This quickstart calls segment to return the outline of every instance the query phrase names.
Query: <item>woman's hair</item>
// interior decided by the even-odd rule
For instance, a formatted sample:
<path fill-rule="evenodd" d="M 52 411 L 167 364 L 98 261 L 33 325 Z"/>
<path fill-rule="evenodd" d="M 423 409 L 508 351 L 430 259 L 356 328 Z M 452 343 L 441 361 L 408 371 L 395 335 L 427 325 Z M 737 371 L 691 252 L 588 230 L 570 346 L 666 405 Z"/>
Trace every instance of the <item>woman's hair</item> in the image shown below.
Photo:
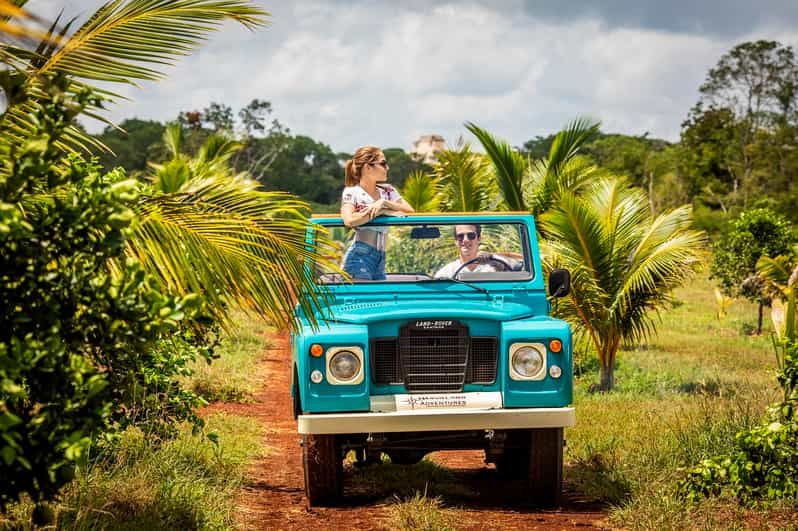
<path fill-rule="evenodd" d="M 359 183 L 361 178 L 363 166 L 376 160 L 381 152 L 380 148 L 373 146 L 363 146 L 356 151 L 352 158 L 346 161 L 345 166 L 345 186 L 353 186 Z"/>

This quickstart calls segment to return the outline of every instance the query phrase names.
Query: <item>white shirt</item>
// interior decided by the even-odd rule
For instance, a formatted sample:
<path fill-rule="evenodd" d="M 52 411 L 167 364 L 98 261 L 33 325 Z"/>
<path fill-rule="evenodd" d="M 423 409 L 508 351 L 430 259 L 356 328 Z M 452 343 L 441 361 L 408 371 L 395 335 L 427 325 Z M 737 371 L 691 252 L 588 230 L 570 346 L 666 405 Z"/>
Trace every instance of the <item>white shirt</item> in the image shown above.
<path fill-rule="evenodd" d="M 457 259 L 438 270 L 433 277 L 437 278 L 452 278 L 462 264 L 461 260 Z M 463 271 L 476 272 L 495 272 L 496 270 L 490 263 L 482 263 L 476 262 L 476 267 L 472 270 L 467 267 L 463 269 Z"/>
<path fill-rule="evenodd" d="M 354 186 L 345 187 L 342 194 L 342 204 L 352 204 L 356 213 L 364 210 L 376 200 L 358 184 Z M 394 187 L 388 184 L 381 184 L 376 186 L 381 199 L 396 202 L 402 200 L 401 196 Z M 390 227 L 384 226 L 378 227 L 359 227 L 355 230 L 371 230 L 377 232 L 387 232 Z"/>

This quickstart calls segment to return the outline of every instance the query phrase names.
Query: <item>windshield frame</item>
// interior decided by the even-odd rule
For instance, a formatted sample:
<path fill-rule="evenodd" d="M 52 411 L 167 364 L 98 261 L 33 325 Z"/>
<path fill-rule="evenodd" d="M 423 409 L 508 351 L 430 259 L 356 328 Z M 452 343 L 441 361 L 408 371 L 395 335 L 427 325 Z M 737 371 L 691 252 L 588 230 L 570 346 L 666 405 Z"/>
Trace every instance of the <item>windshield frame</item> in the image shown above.
<path fill-rule="evenodd" d="M 405 288 L 409 286 L 417 286 L 428 290 L 430 286 L 447 286 L 447 291 L 469 291 L 476 292 L 473 287 L 464 284 L 484 284 L 493 286 L 489 291 L 524 288 L 529 289 L 542 285 L 542 268 L 533 218 L 528 212 L 520 213 L 468 213 L 446 214 L 411 214 L 404 216 L 380 216 L 368 224 L 372 226 L 397 226 L 446 225 L 451 226 L 477 223 L 483 226 L 501 224 L 518 226 L 521 247 L 524 255 L 524 277 L 519 278 L 518 274 L 506 279 L 498 278 L 474 278 L 472 272 L 464 278 L 427 278 L 415 280 L 398 280 L 325 282 L 318 282 L 318 275 L 312 273 L 314 282 L 318 287 L 337 291 L 343 287 L 350 289 L 365 286 L 366 290 L 374 290 L 376 286 L 389 286 Z M 311 224 L 327 228 L 346 227 L 339 215 L 323 215 L 311 217 Z M 307 241 L 309 245 L 314 245 L 314 230 L 308 230 Z M 308 265 L 310 274 L 313 269 Z M 455 286 L 451 290 L 448 286 Z"/>

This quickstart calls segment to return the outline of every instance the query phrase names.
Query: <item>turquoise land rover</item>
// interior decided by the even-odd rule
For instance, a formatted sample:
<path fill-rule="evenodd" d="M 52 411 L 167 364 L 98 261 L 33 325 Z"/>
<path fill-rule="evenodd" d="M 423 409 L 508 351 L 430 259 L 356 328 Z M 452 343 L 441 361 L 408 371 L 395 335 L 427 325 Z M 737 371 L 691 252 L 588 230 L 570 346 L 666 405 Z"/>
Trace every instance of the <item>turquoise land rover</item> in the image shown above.
<path fill-rule="evenodd" d="M 310 506 L 334 504 L 342 494 L 343 459 L 350 450 L 364 463 L 387 454 L 393 463 L 415 464 L 432 450 L 483 449 L 487 463 L 495 463 L 497 474 L 526 480 L 530 503 L 546 506 L 559 504 L 562 480 L 563 428 L 575 424 L 575 414 L 572 406 L 572 340 L 569 325 L 549 316 L 552 298 L 568 294 L 570 278 L 567 270 L 552 270 L 546 292 L 533 217 L 527 213 L 495 213 L 487 214 L 413 214 L 402 217 L 378 217 L 367 226 L 383 227 L 386 280 L 352 281 L 345 275 L 308 266 L 329 304 L 315 317 L 320 326 L 311 327 L 306 315 L 298 315 L 304 326 L 291 337 L 293 364 L 292 396 L 302 445 L 306 495 Z M 320 216 L 312 219 L 315 227 L 323 227 L 337 244 L 332 252 L 343 257 L 355 232 L 345 226 L 339 216 Z M 455 226 L 479 227 L 479 257 L 461 263 Z M 307 244 L 313 246 L 316 230 L 309 230 Z M 457 236 L 472 240 L 474 233 Z"/>

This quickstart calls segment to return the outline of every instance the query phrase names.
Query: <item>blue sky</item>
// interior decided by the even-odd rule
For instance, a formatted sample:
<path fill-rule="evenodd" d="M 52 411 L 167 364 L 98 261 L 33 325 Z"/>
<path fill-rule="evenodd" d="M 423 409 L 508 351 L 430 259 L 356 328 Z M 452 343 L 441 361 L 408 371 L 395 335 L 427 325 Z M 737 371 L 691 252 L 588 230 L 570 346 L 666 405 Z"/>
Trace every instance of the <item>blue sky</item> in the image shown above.
<path fill-rule="evenodd" d="M 132 116 L 162 120 L 172 119 L 182 110 L 201 109 L 214 100 L 239 108 L 254 98 L 271 101 L 277 118 L 297 134 L 306 134 L 328 144 L 336 151 L 351 151 L 363 144 L 408 148 L 420 134 L 440 133 L 452 144 L 461 136 L 470 139 L 462 124 L 470 120 L 517 145 L 535 136 L 552 133 L 579 115 L 602 120 L 604 131 L 678 139 L 680 125 L 698 96 L 698 86 L 721 55 L 740 42 L 764 38 L 798 46 L 798 1 L 670 1 L 582 0 L 538 2 L 518 0 L 476 1 L 285 0 L 256 2 L 272 14 L 270 26 L 254 33 L 229 23 L 195 54 L 169 69 L 167 80 L 122 91 L 133 100 L 113 107 L 109 116 L 117 121 Z M 102 3 L 95 0 L 31 0 L 29 10 L 49 17 L 62 8 L 67 15 L 87 16 Z"/>

